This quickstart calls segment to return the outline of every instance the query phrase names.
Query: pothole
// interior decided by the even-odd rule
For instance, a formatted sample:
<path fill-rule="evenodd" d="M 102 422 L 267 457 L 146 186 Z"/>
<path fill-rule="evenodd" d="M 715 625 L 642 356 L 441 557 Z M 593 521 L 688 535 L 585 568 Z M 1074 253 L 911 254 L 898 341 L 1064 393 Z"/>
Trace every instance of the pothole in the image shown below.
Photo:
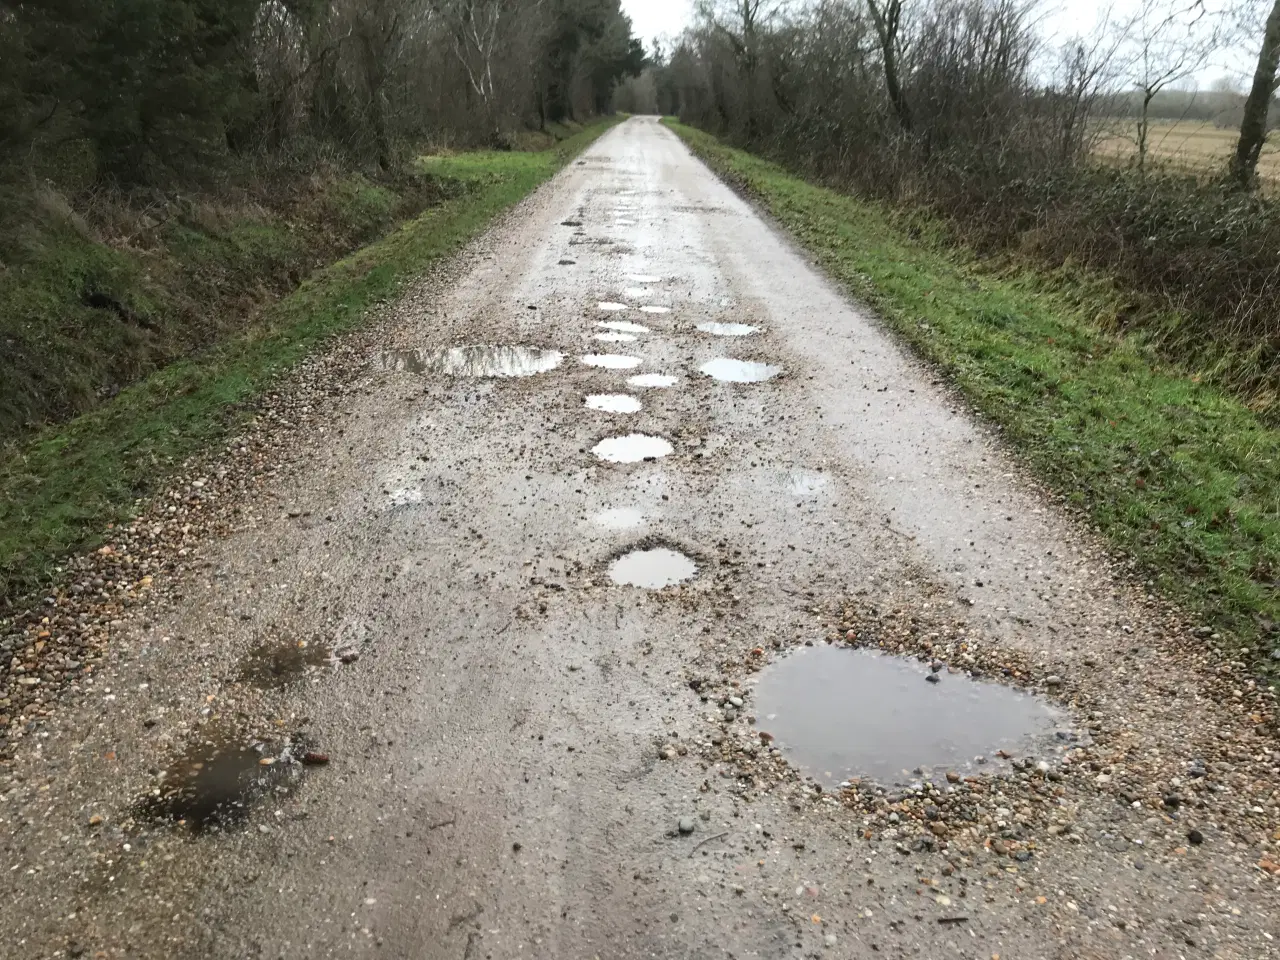
<path fill-rule="evenodd" d="M 585 400 L 585 405 L 590 409 L 610 413 L 627 414 L 639 412 L 642 408 L 642 404 L 639 399 L 625 394 L 607 394 L 603 395 L 588 395 Z"/>
<path fill-rule="evenodd" d="M 598 305 L 598 309 L 608 312 L 618 312 L 626 310 L 630 308 L 625 304 L 614 302 L 600 302 Z"/>
<path fill-rule="evenodd" d="M 601 321 L 596 324 L 597 327 L 617 332 L 636 334 L 646 334 L 650 332 L 649 328 L 640 324 L 628 321 Z"/>
<path fill-rule="evenodd" d="M 782 372 L 780 367 L 752 361 L 745 361 L 726 358 L 717 358 L 702 365 L 699 369 L 703 374 L 723 382 L 743 383 L 768 381 Z"/>
<path fill-rule="evenodd" d="M 664 438 L 645 434 L 635 433 L 624 436 L 609 437 L 599 442 L 591 451 L 599 459 L 615 463 L 631 463 L 665 457 L 673 452 L 673 446 Z"/>
<path fill-rule="evenodd" d="M 593 335 L 594 340 L 602 342 L 635 342 L 637 339 L 637 335 L 619 332 L 610 331 Z"/>
<path fill-rule="evenodd" d="M 627 383 L 631 386 L 639 388 L 669 388 L 677 382 L 676 376 L 656 373 L 638 375 L 628 378 Z"/>
<path fill-rule="evenodd" d="M 671 308 L 659 305 L 646 305 L 639 308 L 642 313 L 656 315 L 667 314 L 671 312 Z"/>
<path fill-rule="evenodd" d="M 716 336 L 733 337 L 747 336 L 759 332 L 762 328 L 752 325 L 739 323 L 705 322 L 696 325 L 696 330 Z"/>
<path fill-rule="evenodd" d="M 252 741 L 222 729 L 206 729 L 201 739 L 171 761 L 167 769 L 161 773 L 158 785 L 134 805 L 138 815 L 149 820 L 168 820 L 187 824 L 197 829 L 230 823 L 244 816 L 256 799 L 274 790 L 288 790 L 287 784 L 300 775 L 300 760 L 312 756 L 301 753 L 301 746 L 287 742 L 275 748 L 261 741 Z"/>
<path fill-rule="evenodd" d="M 608 568 L 608 576 L 615 584 L 650 589 L 661 589 L 690 579 L 696 575 L 697 569 L 696 563 L 686 555 L 665 546 L 631 551 L 615 559 Z"/>
<path fill-rule="evenodd" d="M 609 354 L 595 354 L 582 356 L 580 360 L 585 365 L 609 369 L 631 369 L 638 366 L 642 363 L 641 358 L 629 356 Z"/>
<path fill-rule="evenodd" d="M 332 665 L 332 650 L 324 644 L 288 640 L 264 643 L 251 650 L 242 661 L 239 676 L 243 680 L 263 689 L 280 688 Z"/>
<path fill-rule="evenodd" d="M 645 524 L 647 518 L 640 510 L 632 508 L 610 508 L 596 514 L 592 519 L 594 524 L 608 530 L 625 530 L 637 528 Z"/>
<path fill-rule="evenodd" d="M 416 350 L 389 351 L 380 355 L 381 365 L 387 369 L 411 373 L 484 378 L 508 378 L 529 376 L 555 369 L 562 362 L 564 355 L 558 351 L 522 346 L 472 345 L 435 352 Z"/>
<path fill-rule="evenodd" d="M 796 767 L 829 787 L 854 778 L 869 778 L 885 784 L 901 784 L 971 769 L 999 750 L 1024 755 L 1049 741 L 1061 716 L 1038 699 L 1001 685 L 976 681 L 955 673 L 936 672 L 928 665 L 871 651 L 823 645 L 800 648 L 762 670 L 755 693 L 757 722 Z"/>

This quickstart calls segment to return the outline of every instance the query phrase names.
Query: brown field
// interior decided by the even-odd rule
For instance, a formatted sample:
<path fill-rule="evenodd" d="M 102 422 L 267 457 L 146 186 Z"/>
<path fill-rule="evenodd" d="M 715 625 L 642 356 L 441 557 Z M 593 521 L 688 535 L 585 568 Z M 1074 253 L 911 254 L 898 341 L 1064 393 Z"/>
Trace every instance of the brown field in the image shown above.
<path fill-rule="evenodd" d="M 1203 121 L 1154 121 L 1151 126 L 1149 137 L 1149 162 L 1173 167 L 1191 172 L 1217 172 L 1223 168 L 1235 147 L 1238 134 L 1234 129 L 1220 128 Z M 1095 151 L 1098 156 L 1110 162 L 1129 163 L 1134 159 L 1136 152 L 1134 124 L 1120 126 L 1118 122 L 1110 122 Z M 1273 186 L 1280 186 L 1280 143 L 1270 142 L 1264 148 L 1259 165 L 1259 175 Z"/>

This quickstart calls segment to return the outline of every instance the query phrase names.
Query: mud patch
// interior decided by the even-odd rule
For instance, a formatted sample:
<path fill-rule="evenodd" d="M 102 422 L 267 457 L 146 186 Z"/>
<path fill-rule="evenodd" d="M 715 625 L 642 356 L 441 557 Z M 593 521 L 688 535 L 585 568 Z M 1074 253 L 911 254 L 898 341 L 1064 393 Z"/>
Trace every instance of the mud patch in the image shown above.
<path fill-rule="evenodd" d="M 644 434 L 635 433 L 624 436 L 610 437 L 599 442 L 590 452 L 599 459 L 614 463 L 632 463 L 660 458 L 670 455 L 674 448 L 665 438 Z"/>
<path fill-rule="evenodd" d="M 608 530 L 623 530 L 634 529 L 647 523 L 645 515 L 639 510 L 631 508 L 611 508 L 600 512 L 591 519 L 594 524 Z"/>
<path fill-rule="evenodd" d="M 661 589 L 692 579 L 697 574 L 697 565 L 692 559 L 682 553 L 667 547 L 656 547 L 631 551 L 615 559 L 608 568 L 608 575 L 614 584 L 652 589 Z"/>
<path fill-rule="evenodd" d="M 254 648 L 243 658 L 238 676 L 242 680 L 262 689 L 276 689 L 300 680 L 331 666 L 333 662 L 332 650 L 324 644 L 289 640 L 264 643 Z"/>
<path fill-rule="evenodd" d="M 641 358 L 628 356 L 608 354 L 600 355 L 594 354 L 582 356 L 579 360 L 585 365 L 609 369 L 631 369 L 638 366 L 642 363 Z"/>
<path fill-rule="evenodd" d="M 604 395 L 588 395 L 585 400 L 585 406 L 590 409 L 603 412 L 623 414 L 639 413 L 643 405 L 639 399 L 625 394 L 606 394 Z"/>
<path fill-rule="evenodd" d="M 564 355 L 557 351 L 521 346 L 501 346 L 475 345 L 454 348 L 437 352 L 414 350 L 389 351 L 380 355 L 380 365 L 385 369 L 418 374 L 486 378 L 509 378 L 524 377 L 553 370 L 561 364 Z"/>
<path fill-rule="evenodd" d="M 595 324 L 598 327 L 617 332 L 637 334 L 646 334 L 650 332 L 649 328 L 639 324 L 627 321 L 602 321 Z"/>
<path fill-rule="evenodd" d="M 664 389 L 676 385 L 677 379 L 674 375 L 658 374 L 643 374 L 628 378 L 627 383 L 633 387 L 642 388 L 651 388 Z"/>
<path fill-rule="evenodd" d="M 637 339 L 636 335 L 610 331 L 593 335 L 594 340 L 602 342 L 635 342 Z"/>
<path fill-rule="evenodd" d="M 287 791 L 301 773 L 301 745 L 287 742 L 274 749 L 264 742 L 248 740 L 223 729 L 211 729 L 171 762 L 154 789 L 135 803 L 135 813 L 142 818 L 153 821 L 171 821 L 188 825 L 197 830 L 230 824 L 246 816 L 254 801 L 272 792 Z"/>
<path fill-rule="evenodd" d="M 1037 699 L 1004 686 L 972 680 L 959 674 L 936 672 L 928 665 L 875 652 L 823 645 L 798 649 L 763 670 L 756 689 L 757 727 L 770 734 L 785 756 L 806 774 L 828 786 L 865 777 L 887 784 L 903 784 L 976 768 L 977 758 L 990 756 L 1001 750 L 1022 756 L 1049 742 L 1060 716 Z"/>
<path fill-rule="evenodd" d="M 749 336 L 761 331 L 760 327 L 739 323 L 706 322 L 695 325 L 697 330 L 714 336 L 735 337 Z"/>
<path fill-rule="evenodd" d="M 782 372 L 780 367 L 752 361 L 745 361 L 726 358 L 717 358 L 702 365 L 699 369 L 701 373 L 722 382 L 743 383 L 763 382 L 772 379 Z"/>

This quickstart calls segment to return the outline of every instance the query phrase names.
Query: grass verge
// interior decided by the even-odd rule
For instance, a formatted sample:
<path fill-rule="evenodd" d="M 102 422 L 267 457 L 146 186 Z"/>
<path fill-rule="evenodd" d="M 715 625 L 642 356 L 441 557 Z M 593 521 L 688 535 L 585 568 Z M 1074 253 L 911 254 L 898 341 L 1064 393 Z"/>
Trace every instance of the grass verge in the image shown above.
<path fill-rule="evenodd" d="M 451 197 L 381 239 L 315 274 L 289 296 L 267 309 L 252 329 L 197 356 L 171 364 L 83 416 L 0 451 L 0 611 L 45 580 L 60 557 L 95 544 L 108 524 L 129 518 L 138 499 L 154 490 L 174 464 L 227 434 L 242 421 L 244 406 L 281 374 L 333 336 L 359 325 L 371 305 L 395 294 L 398 287 L 481 232 L 496 215 L 512 206 L 549 178 L 612 124 L 603 122 L 584 129 L 553 148 L 535 152 L 483 152 L 422 159 L 423 171 L 447 183 Z"/>
<path fill-rule="evenodd" d="M 1150 583 L 1250 649 L 1257 664 L 1280 655 L 1280 434 L 1237 400 L 1161 360 L 1138 337 L 1106 333 L 1094 320 L 1110 310 L 1108 284 L 1084 276 L 987 265 L 945 241 L 945 231 L 926 222 L 805 181 L 768 162 L 724 145 L 706 133 L 669 121 L 669 125 L 712 169 L 756 200 L 854 296 L 875 306 L 887 324 L 950 377 L 980 412 L 1000 426 L 1007 439 L 1049 486 L 1083 511 L 1116 547 L 1136 561 Z"/>

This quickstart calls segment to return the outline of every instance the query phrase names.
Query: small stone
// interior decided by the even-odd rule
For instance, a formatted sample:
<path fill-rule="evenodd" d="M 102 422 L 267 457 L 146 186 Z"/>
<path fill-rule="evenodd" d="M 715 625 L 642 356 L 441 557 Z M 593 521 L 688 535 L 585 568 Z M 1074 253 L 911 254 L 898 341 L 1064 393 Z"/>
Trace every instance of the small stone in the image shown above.
<path fill-rule="evenodd" d="M 1056 688 L 1062 686 L 1063 682 L 1062 678 L 1056 675 L 1051 675 L 1045 678 L 1045 685 L 1051 688 Z"/>
<path fill-rule="evenodd" d="M 323 753 L 308 751 L 303 755 L 302 760 L 303 764 L 308 765 L 324 765 L 329 763 L 329 756 Z"/>
<path fill-rule="evenodd" d="M 95 814 L 89 818 L 88 825 L 94 827 L 101 825 L 104 821 L 104 819 L 101 815 Z"/>
<path fill-rule="evenodd" d="M 1182 802 L 1180 796 L 1173 794 L 1164 796 L 1163 800 L 1164 806 L 1169 809 L 1174 810 L 1178 809 Z"/>
<path fill-rule="evenodd" d="M 925 677 L 926 681 L 930 683 L 935 684 L 940 682 L 939 674 L 931 673 Z"/>
<path fill-rule="evenodd" d="M 962 779 L 959 773 L 952 771 L 948 771 L 946 774 L 947 781 L 952 784 L 959 783 Z"/>
<path fill-rule="evenodd" d="M 352 664 L 358 661 L 360 655 L 358 651 L 352 648 L 348 648 L 338 652 L 337 656 L 341 663 L 346 664 Z"/>
<path fill-rule="evenodd" d="M 744 706 L 744 702 L 742 698 L 735 696 L 728 697 L 728 704 L 736 709 L 740 709 Z"/>
<path fill-rule="evenodd" d="M 1188 842 L 1196 846 L 1203 844 L 1204 840 L 1203 834 L 1197 829 L 1191 829 L 1187 835 Z"/>
<path fill-rule="evenodd" d="M 697 824 L 693 817 L 682 817 L 678 822 L 678 830 L 681 835 L 688 835 L 693 833 Z"/>
<path fill-rule="evenodd" d="M 663 745 L 659 751 L 659 757 L 664 760 L 675 760 L 679 754 L 677 748 L 672 744 L 668 743 Z"/>
<path fill-rule="evenodd" d="M 835 934 L 828 933 L 824 937 L 824 944 L 828 947 L 834 947 L 837 943 L 837 938 Z"/>

